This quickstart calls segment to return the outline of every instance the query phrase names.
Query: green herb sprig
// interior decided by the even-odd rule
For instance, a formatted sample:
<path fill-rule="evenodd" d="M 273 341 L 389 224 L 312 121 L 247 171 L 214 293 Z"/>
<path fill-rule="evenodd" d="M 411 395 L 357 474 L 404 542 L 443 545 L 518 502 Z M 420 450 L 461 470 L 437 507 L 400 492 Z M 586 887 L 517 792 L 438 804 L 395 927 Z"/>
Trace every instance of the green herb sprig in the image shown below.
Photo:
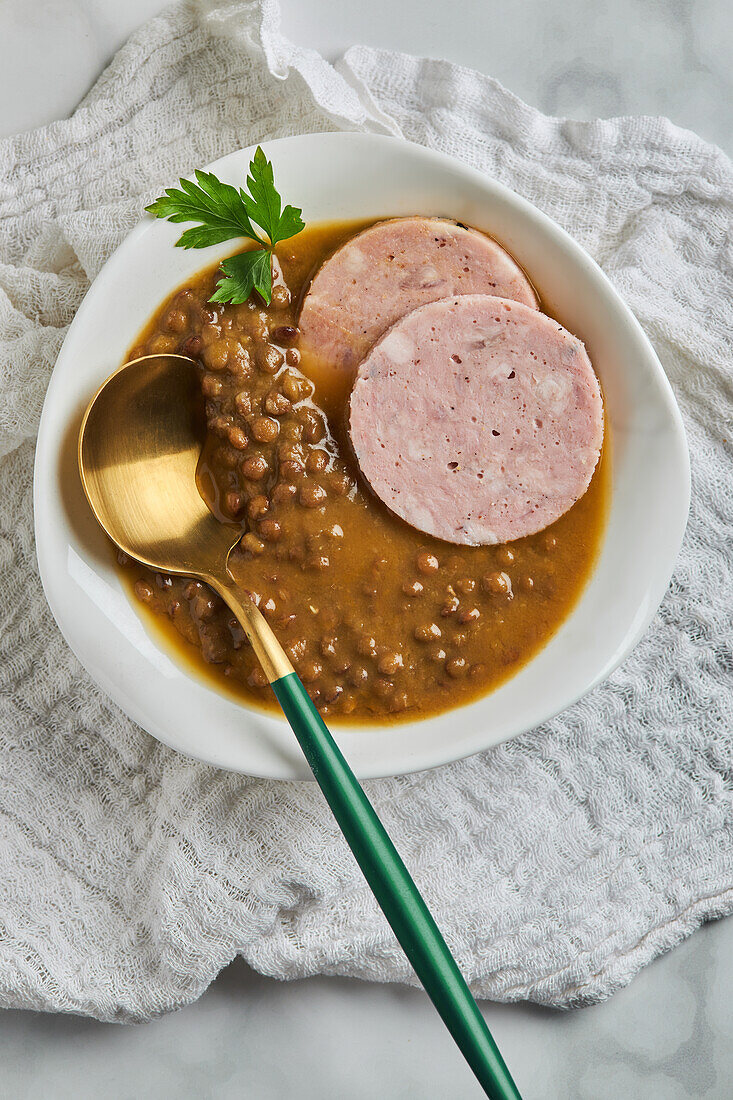
<path fill-rule="evenodd" d="M 259 146 L 250 165 L 245 190 L 222 182 L 213 173 L 195 171 L 196 183 L 180 178 L 180 189 L 170 188 L 145 210 L 153 215 L 174 222 L 195 222 L 199 224 L 183 232 L 175 245 L 185 248 L 202 248 L 234 238 L 245 237 L 260 246 L 229 257 L 221 263 L 222 273 L 210 302 L 241 304 L 255 291 L 269 304 L 272 290 L 272 253 L 277 244 L 298 234 L 304 227 L 301 209 L 288 205 L 282 207 L 281 197 L 275 187 L 273 167 Z"/>

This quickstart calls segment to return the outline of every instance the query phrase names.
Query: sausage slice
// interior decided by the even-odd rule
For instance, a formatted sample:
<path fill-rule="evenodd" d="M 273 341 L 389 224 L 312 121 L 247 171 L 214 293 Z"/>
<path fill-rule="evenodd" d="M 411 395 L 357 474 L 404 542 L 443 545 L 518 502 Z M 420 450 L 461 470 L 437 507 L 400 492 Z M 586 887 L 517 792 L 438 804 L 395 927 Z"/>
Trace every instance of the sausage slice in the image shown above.
<path fill-rule="evenodd" d="M 360 365 L 350 400 L 350 435 L 363 474 L 374 491 L 391 510 L 415 528 L 453 543 L 476 545 L 508 542 L 544 529 L 562 515 L 586 492 L 600 454 L 603 437 L 603 408 L 600 387 L 582 343 L 553 320 L 526 305 L 493 296 L 463 295 L 424 305 L 403 318 L 384 335 Z"/>
<path fill-rule="evenodd" d="M 536 308 L 538 304 L 534 290 L 518 264 L 498 243 L 476 230 L 465 228 L 450 220 L 421 217 L 408 217 L 377 223 L 350 239 L 325 262 L 317 273 L 304 300 L 300 315 L 301 347 L 330 366 L 346 369 L 355 367 L 380 336 L 401 317 L 422 305 L 451 295 L 479 293 L 503 296 Z"/>

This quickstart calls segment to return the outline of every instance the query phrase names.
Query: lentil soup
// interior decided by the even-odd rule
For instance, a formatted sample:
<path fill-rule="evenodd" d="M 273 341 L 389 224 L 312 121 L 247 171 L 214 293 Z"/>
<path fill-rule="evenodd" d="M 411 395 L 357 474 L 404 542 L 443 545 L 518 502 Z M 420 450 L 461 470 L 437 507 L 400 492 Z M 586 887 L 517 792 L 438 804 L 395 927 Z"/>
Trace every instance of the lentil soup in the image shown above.
<path fill-rule="evenodd" d="M 592 569 L 603 529 L 609 485 L 607 457 L 602 456 L 587 492 L 566 514 L 541 533 L 499 546 L 457 546 L 421 534 L 396 517 L 374 496 L 360 475 L 346 433 L 350 378 L 300 358 L 297 314 L 303 291 L 323 259 L 366 224 L 342 223 L 310 227 L 277 249 L 271 306 L 252 300 L 243 305 L 209 304 L 219 267 L 204 271 L 171 296 L 157 311 L 127 357 L 180 351 L 199 362 L 208 433 L 199 469 L 201 489 L 218 519 L 242 526 L 243 538 L 229 560 L 234 576 L 247 589 L 273 627 L 321 713 L 336 720 L 381 721 L 427 716 L 468 702 L 494 688 L 520 668 L 548 641 L 574 605 Z M 137 598 L 171 642 L 211 680 L 250 704 L 275 708 L 274 697 L 238 623 L 219 597 L 199 582 L 151 572 L 120 553 L 118 561 Z"/>

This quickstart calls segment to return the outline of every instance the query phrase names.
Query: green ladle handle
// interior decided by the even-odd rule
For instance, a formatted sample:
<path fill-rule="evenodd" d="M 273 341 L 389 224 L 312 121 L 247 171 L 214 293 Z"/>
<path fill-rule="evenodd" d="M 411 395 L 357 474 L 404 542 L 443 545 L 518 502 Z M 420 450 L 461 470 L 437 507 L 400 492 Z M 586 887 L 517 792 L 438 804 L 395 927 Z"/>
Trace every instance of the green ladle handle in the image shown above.
<path fill-rule="evenodd" d="M 520 1095 L 461 973 L 424 901 L 372 806 L 325 725 L 297 674 L 291 673 L 273 681 L 271 686 L 297 738 L 318 783 L 369 885 L 416 973 L 485 1092 L 493 1100 L 521 1100 Z"/>

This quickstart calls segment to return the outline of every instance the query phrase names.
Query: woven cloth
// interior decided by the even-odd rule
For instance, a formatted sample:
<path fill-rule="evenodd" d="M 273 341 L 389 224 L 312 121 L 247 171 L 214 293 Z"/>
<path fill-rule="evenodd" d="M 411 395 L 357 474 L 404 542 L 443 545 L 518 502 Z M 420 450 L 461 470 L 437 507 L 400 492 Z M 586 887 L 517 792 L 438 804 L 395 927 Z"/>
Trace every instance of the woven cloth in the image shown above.
<path fill-rule="evenodd" d="M 733 909 L 731 590 L 733 481 L 730 460 L 733 325 L 732 166 L 720 151 L 657 117 L 583 123 L 545 117 L 484 76 L 443 63 L 356 47 L 335 67 L 282 37 L 275 0 L 172 7 L 125 45 L 72 118 L 0 143 L 0 1005 L 83 1013 L 107 1020 L 142 1020 L 194 1000 L 237 953 L 262 973 L 288 979 L 318 973 L 409 983 L 415 980 L 314 784 L 264 781 L 226 773 L 178 755 L 154 741 L 111 705 L 67 649 L 44 601 L 34 555 L 31 485 L 34 443 L 45 387 L 67 327 L 95 273 L 154 196 L 178 177 L 238 147 L 289 134 L 340 128 L 390 131 L 461 158 L 523 194 L 567 228 L 598 260 L 649 333 L 682 406 L 692 452 L 693 506 L 683 551 L 662 609 L 638 648 L 604 685 L 542 728 L 452 766 L 366 785 L 478 996 L 567 1006 L 604 998 L 702 923 Z"/>

